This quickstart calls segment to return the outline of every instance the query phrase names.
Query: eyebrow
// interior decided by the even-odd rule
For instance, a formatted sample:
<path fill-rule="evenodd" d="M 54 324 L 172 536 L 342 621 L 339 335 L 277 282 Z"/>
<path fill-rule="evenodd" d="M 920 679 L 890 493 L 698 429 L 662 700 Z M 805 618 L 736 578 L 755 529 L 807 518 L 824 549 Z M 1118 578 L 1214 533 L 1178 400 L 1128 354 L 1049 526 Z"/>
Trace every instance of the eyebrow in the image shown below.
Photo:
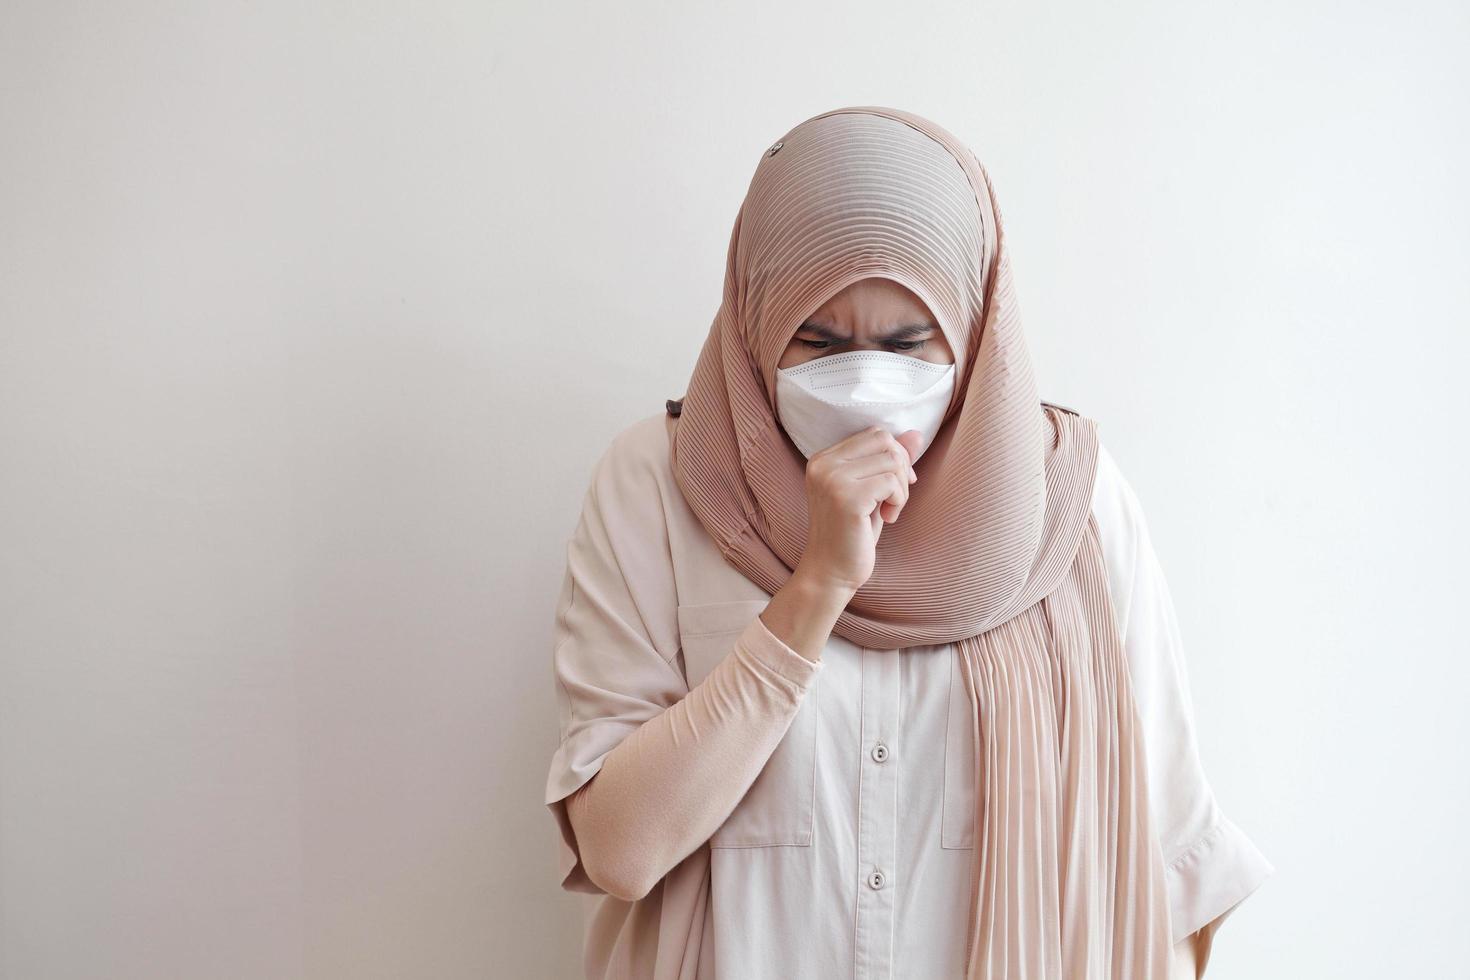
<path fill-rule="evenodd" d="M 885 342 L 900 342 L 917 338 L 928 334 L 937 329 L 936 325 L 929 323 L 912 323 L 898 326 L 879 336 L 879 340 Z M 798 330 L 817 335 L 820 339 L 832 341 L 845 341 L 852 338 L 840 334 L 831 328 L 816 323 L 806 322 L 801 325 Z"/>

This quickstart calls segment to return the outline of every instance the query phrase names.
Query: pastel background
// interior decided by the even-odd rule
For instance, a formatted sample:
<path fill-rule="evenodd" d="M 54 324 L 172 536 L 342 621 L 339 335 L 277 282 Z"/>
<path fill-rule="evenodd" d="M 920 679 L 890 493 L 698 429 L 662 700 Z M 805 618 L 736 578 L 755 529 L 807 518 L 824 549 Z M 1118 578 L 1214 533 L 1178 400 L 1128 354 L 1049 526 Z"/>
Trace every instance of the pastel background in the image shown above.
<path fill-rule="evenodd" d="M 0 7 L 0 970 L 3 980 L 210 978 L 576 978 L 583 900 L 555 888 L 555 829 L 540 800 L 557 734 L 548 638 L 564 550 L 592 463 L 614 433 L 679 396 L 718 303 L 727 235 L 758 155 L 790 126 L 827 108 L 876 102 L 926 114 L 973 145 L 996 181 L 1043 396 L 1093 416 L 1148 512 L 1186 638 L 1203 756 L 1222 803 L 1279 868 L 1218 935 L 1212 979 L 1446 977 L 1462 971 L 1470 813 L 1470 646 L 1465 633 L 1470 250 L 1469 7 L 1449 0 L 1172 2 L 824 3 L 88 3 L 12 0 Z"/>

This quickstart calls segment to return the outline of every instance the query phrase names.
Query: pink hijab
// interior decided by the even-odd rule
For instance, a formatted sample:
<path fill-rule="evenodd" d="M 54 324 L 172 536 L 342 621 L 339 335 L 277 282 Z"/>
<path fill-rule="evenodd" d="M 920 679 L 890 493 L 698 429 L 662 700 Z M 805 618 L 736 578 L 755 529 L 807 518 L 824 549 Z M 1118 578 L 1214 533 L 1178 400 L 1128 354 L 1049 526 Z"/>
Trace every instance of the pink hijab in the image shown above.
<path fill-rule="evenodd" d="M 956 356 L 956 386 L 943 425 L 916 467 L 920 477 L 899 520 L 882 531 L 873 574 L 837 621 L 833 631 L 863 646 L 884 649 L 954 643 L 975 713 L 978 788 L 968 976 L 993 980 L 1029 978 L 1167 978 L 1170 936 L 1162 854 L 1149 820 L 1139 726 L 1090 507 L 1098 447 L 1094 421 L 1040 400 L 1024 336 L 998 204 L 987 173 L 971 150 L 939 126 L 910 112 L 863 105 L 824 112 L 795 126 L 761 155 L 729 241 L 722 301 L 671 427 L 671 455 L 676 483 L 728 562 L 771 594 L 780 589 L 799 562 L 808 532 L 803 457 L 781 429 L 774 405 L 776 363 L 799 325 L 838 291 L 862 278 L 887 277 L 910 289 L 931 309 Z"/>

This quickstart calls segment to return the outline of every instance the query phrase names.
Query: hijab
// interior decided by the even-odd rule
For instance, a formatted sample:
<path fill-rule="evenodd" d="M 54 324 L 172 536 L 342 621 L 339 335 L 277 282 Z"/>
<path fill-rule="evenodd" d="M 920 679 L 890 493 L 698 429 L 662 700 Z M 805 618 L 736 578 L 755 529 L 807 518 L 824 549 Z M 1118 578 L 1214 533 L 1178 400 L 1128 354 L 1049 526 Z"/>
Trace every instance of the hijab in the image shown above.
<path fill-rule="evenodd" d="M 977 791 L 967 977 L 995 979 L 1166 979 L 1170 946 L 1162 855 L 1148 818 L 1142 739 L 1091 510 L 1098 447 L 1095 421 L 1041 400 L 1022 327 L 1001 214 L 990 177 L 973 152 L 945 129 L 909 111 L 859 105 L 824 112 L 794 126 L 761 155 L 729 238 L 722 299 L 681 400 L 669 402 L 671 464 L 682 494 L 729 564 L 773 595 L 801 561 L 808 530 L 804 457 L 779 426 L 774 398 L 777 363 L 798 327 L 838 291 L 866 277 L 886 277 L 913 291 L 931 310 L 955 356 L 956 383 L 935 440 L 914 466 L 920 475 L 898 520 L 881 531 L 872 576 L 854 595 L 832 630 L 861 646 L 887 650 L 953 644 L 974 715 Z"/>

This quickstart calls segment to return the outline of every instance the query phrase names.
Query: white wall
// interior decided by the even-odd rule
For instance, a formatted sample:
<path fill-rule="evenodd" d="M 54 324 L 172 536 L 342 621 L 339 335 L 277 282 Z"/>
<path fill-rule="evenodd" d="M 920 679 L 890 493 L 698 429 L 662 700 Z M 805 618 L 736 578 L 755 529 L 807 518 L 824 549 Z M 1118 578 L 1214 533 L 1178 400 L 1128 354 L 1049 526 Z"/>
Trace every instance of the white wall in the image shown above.
<path fill-rule="evenodd" d="M 1187 637 L 1204 756 L 1223 803 L 1279 868 L 1219 934 L 1213 978 L 1441 976 L 1460 970 L 1467 859 L 1466 445 L 1470 224 L 1466 6 L 1453 2 L 1040 3 L 501 4 L 102 4 L 10 0 L 0 8 L 0 957 L 4 979 L 575 977 L 580 900 L 555 890 L 555 835 L 540 796 L 556 733 L 548 635 L 563 552 L 591 464 L 613 433 L 679 395 L 718 302 L 727 234 L 760 151 L 794 123 L 836 105 L 879 103 L 920 111 L 972 143 L 997 182 L 1043 395 L 1094 416 L 1148 511 Z"/>

